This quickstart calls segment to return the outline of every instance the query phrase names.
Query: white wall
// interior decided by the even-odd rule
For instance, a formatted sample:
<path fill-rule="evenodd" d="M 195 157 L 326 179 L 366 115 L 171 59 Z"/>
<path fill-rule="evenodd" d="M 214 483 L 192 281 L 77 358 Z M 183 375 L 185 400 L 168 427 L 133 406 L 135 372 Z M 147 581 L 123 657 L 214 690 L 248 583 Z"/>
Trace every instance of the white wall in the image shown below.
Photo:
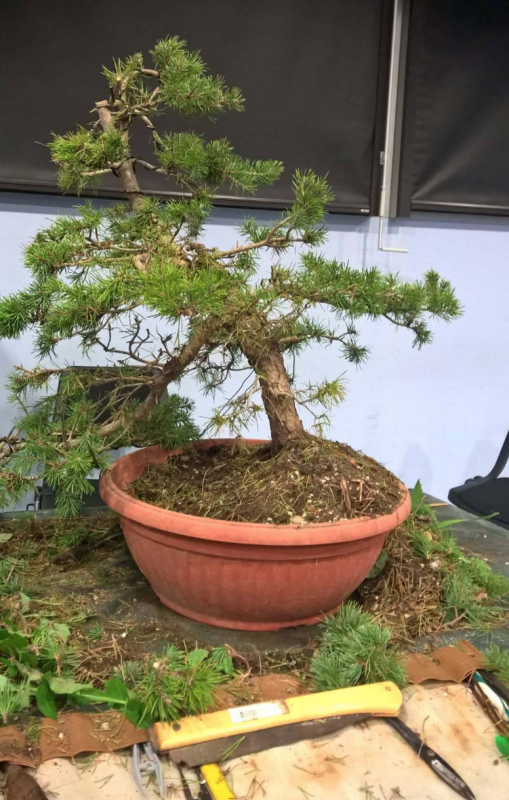
<path fill-rule="evenodd" d="M 427 491 L 445 498 L 450 487 L 491 468 L 509 427 L 509 220 L 482 217 L 424 214 L 390 224 L 386 244 L 410 249 L 408 255 L 380 253 L 377 249 L 378 220 L 334 215 L 328 218 L 330 234 L 324 253 L 358 267 L 374 266 L 399 272 L 404 279 L 416 279 L 432 267 L 451 280 L 466 311 L 463 318 L 450 324 L 437 323 L 435 342 L 419 351 L 412 349 L 410 334 L 385 322 L 362 323 L 363 340 L 372 350 L 368 363 L 360 369 L 342 363 L 333 347 L 308 350 L 298 362 L 298 374 L 305 380 L 334 377 L 346 370 L 348 395 L 344 404 L 336 411 L 330 436 L 353 446 L 382 461 L 410 486 L 420 477 Z M 30 275 L 22 266 L 22 248 L 38 230 L 58 214 L 71 213 L 75 201 L 66 198 L 0 193 L 0 294 L 7 294 L 25 286 Z M 3 389 L 4 379 L 14 364 L 33 365 L 30 336 L 17 341 L 0 341 L 0 433 L 8 431 L 13 414 Z M 236 241 L 242 211 L 219 208 L 212 217 L 206 229 L 206 242 L 224 248 Z M 207 416 L 208 402 L 188 381 L 181 390 L 196 400 L 196 415 L 201 421 Z M 83 358 L 69 342 L 60 352 L 64 358 L 83 364 Z M 257 217 L 271 219 L 271 212 L 260 212 Z M 259 434 L 268 433 L 262 424 Z"/>

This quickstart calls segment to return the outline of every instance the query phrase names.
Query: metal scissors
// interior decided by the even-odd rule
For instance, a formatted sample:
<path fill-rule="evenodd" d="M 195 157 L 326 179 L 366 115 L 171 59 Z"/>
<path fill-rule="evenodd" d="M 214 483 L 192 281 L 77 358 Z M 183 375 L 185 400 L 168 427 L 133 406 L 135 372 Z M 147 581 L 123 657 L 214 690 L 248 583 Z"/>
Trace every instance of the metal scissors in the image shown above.
<path fill-rule="evenodd" d="M 475 800 L 475 796 L 472 791 L 454 769 L 440 756 L 423 742 L 418 735 L 413 732 L 403 721 L 398 718 L 394 718 L 384 717 L 385 721 L 395 729 L 437 776 L 466 800 Z"/>
<path fill-rule="evenodd" d="M 181 764 L 177 764 L 177 769 L 178 769 L 181 781 L 181 786 L 186 800 L 211 800 L 211 795 L 199 770 L 195 767 L 194 771 L 198 785 L 198 794 L 196 795 L 192 794 L 190 790 L 182 768 Z"/>

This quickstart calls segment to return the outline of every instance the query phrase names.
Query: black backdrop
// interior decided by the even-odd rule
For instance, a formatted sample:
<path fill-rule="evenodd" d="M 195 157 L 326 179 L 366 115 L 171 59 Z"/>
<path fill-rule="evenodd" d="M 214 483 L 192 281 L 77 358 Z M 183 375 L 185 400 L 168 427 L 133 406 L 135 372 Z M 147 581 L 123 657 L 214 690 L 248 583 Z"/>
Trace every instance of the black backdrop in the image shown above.
<path fill-rule="evenodd" d="M 223 74 L 229 84 L 239 85 L 246 99 L 246 111 L 241 114 L 227 113 L 214 124 L 200 118 L 192 124 L 169 115 L 166 122 L 172 130 L 193 129 L 208 136 L 227 136 L 241 154 L 255 158 L 276 158 L 286 162 L 285 174 L 275 187 L 267 189 L 259 203 L 266 206 L 278 206 L 289 200 L 292 170 L 309 167 L 328 175 L 336 198 L 331 210 L 373 213 L 378 180 L 376 155 L 381 149 L 390 22 L 387 3 L 380 0 L 138 0 L 46 0 L 3 0 L 0 12 L 0 66 L 3 83 L 3 119 L 0 155 L 0 189 L 54 191 L 56 180 L 47 150 L 34 142 L 48 142 L 51 132 L 63 133 L 90 122 L 93 103 L 107 96 L 107 86 L 99 71 L 102 65 L 137 51 L 147 52 L 157 39 L 167 35 L 180 35 L 194 49 L 200 49 L 212 72 Z M 140 176 L 149 190 L 173 189 L 148 174 Z M 114 197 L 114 181 L 104 194 Z"/>
<path fill-rule="evenodd" d="M 412 0 L 409 36 L 402 161 L 399 206 L 399 214 L 409 213 L 410 209 L 509 214 L 509 0 Z"/>

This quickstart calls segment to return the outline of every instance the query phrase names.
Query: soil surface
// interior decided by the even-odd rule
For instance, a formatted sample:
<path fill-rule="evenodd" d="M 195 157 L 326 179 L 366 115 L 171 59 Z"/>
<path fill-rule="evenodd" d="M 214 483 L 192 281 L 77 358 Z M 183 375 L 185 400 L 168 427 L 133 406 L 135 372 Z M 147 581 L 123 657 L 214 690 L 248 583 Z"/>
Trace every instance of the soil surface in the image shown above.
<path fill-rule="evenodd" d="M 37 626 L 43 618 L 68 623 L 80 665 L 77 677 L 84 681 L 104 680 L 122 663 L 147 659 L 170 643 L 190 648 L 228 646 L 238 669 L 247 671 L 246 686 L 250 686 L 252 677 L 279 674 L 306 682 L 313 653 L 320 635 L 319 626 L 304 627 L 273 632 L 248 632 L 224 630 L 188 620 L 162 605 L 134 563 L 125 543 L 116 515 L 106 512 L 97 516 L 71 520 L 26 518 L 18 521 L 0 521 L 0 532 L 6 537 L 0 544 L 0 565 L 4 567 L 3 583 L 0 575 L 0 613 L 13 620 L 22 631 Z M 462 616 L 446 624 L 442 595 L 442 578 L 435 559 L 427 560 L 417 555 L 412 545 L 409 525 L 429 530 L 429 519 L 414 517 L 398 528 L 388 537 L 384 554 L 368 577 L 353 596 L 381 624 L 389 627 L 396 643 L 413 647 L 415 641 L 446 631 L 463 636 L 468 623 Z M 506 533 L 492 527 L 491 539 L 482 535 L 475 549 L 481 557 L 497 535 L 506 543 Z M 497 571 L 505 562 L 507 548 L 505 543 L 496 565 Z"/>
<path fill-rule="evenodd" d="M 390 627 L 394 641 L 407 644 L 425 635 L 433 635 L 442 629 L 445 616 L 442 600 L 442 579 L 436 567 L 436 560 L 429 561 L 417 555 L 411 543 L 407 528 L 403 525 L 390 534 L 386 541 L 385 551 L 387 558 L 379 575 L 365 580 L 356 591 L 355 598 L 381 625 Z"/>
<path fill-rule="evenodd" d="M 317 626 L 278 632 L 258 633 L 231 631 L 200 624 L 179 615 L 162 605 L 132 559 L 122 534 L 118 519 L 112 512 L 106 512 L 97 516 L 70 520 L 52 518 L 0 522 L 0 533 L 10 537 L 0 545 L 0 564 L 6 564 L 8 579 L 2 584 L 0 574 L 0 628 L 3 614 L 17 624 L 22 632 L 38 625 L 44 618 L 68 624 L 71 630 L 71 643 L 75 650 L 80 665 L 75 677 L 85 682 L 105 679 L 123 663 L 147 659 L 160 652 L 170 643 L 186 648 L 228 646 L 237 668 L 248 671 L 251 677 L 279 673 L 300 679 L 306 675 L 313 652 Z M 21 600 L 20 591 L 24 592 L 25 600 Z"/>
<path fill-rule="evenodd" d="M 301 524 L 327 522 L 360 517 L 372 517 L 390 513 L 401 503 L 402 491 L 398 479 L 381 464 L 346 445 L 317 439 L 309 439 L 299 445 L 286 448 L 274 457 L 267 445 L 250 448 L 240 441 L 235 447 L 217 446 L 203 452 L 190 449 L 184 454 L 171 457 L 165 464 L 150 465 L 129 488 L 130 494 L 138 499 L 166 509 L 192 515 L 244 522 L 276 524 Z"/>

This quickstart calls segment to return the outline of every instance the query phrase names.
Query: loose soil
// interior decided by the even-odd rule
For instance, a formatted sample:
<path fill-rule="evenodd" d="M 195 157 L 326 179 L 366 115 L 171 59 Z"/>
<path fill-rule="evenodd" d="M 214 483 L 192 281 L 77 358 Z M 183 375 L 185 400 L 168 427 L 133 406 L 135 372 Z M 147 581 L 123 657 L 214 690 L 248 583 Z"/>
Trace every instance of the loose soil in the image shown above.
<path fill-rule="evenodd" d="M 0 565 L 5 564 L 7 580 L 0 578 L 0 628 L 3 615 L 15 622 L 22 632 L 37 627 L 42 617 L 65 623 L 71 628 L 71 643 L 76 650 L 79 662 L 76 678 L 85 682 L 100 683 L 126 662 L 146 660 L 170 643 L 187 648 L 229 645 L 229 631 L 224 631 L 224 637 L 213 644 L 189 634 L 176 616 L 162 605 L 130 556 L 116 515 L 108 511 L 97 516 L 69 520 L 55 519 L 28 519 L 0 522 L 0 533 L 12 536 L 0 545 Z M 232 648 L 231 653 L 237 668 L 250 673 L 242 687 L 257 688 L 250 678 L 277 673 L 300 679 L 307 674 L 314 647 L 311 640 L 308 646 L 260 653 L 249 647 L 238 653 Z M 68 544 L 78 539 L 79 544 Z"/>
<path fill-rule="evenodd" d="M 389 535 L 386 541 L 387 561 L 380 575 L 364 581 L 356 592 L 356 598 L 367 612 L 368 610 L 378 623 L 391 629 L 393 641 L 404 644 L 410 643 L 426 635 L 433 635 L 443 629 L 445 614 L 442 599 L 442 579 L 430 561 L 424 560 L 415 553 L 406 525 L 402 525 Z"/>
<path fill-rule="evenodd" d="M 130 662 L 146 662 L 170 643 L 190 648 L 210 645 L 186 635 L 158 600 L 128 553 L 116 515 L 104 513 L 98 516 L 74 520 L 32 519 L 0 523 L 0 532 L 12 537 L 0 544 L 0 563 L 4 577 L 0 582 L 0 626 L 3 615 L 16 622 L 22 632 L 37 627 L 44 618 L 67 623 L 71 630 L 70 643 L 75 649 L 79 664 L 75 678 L 101 686 L 105 679 L 128 668 Z M 445 624 L 441 582 L 432 562 L 423 560 L 413 550 L 409 524 L 428 530 L 429 520 L 414 517 L 391 534 L 387 541 L 387 561 L 378 575 L 365 581 L 354 596 L 381 624 L 391 629 L 392 641 L 408 649 L 413 649 L 416 638 L 466 627 L 465 619 L 459 618 Z M 318 643 L 310 639 L 306 645 L 279 652 L 259 652 L 250 647 L 234 649 L 229 645 L 229 631 L 225 630 L 223 642 L 230 652 L 238 673 L 233 683 L 218 688 L 216 699 L 219 708 L 292 696 L 309 690 L 311 660 Z M 37 718 L 23 711 L 16 724 L 17 741 L 8 741 L 8 752 L 3 752 L 0 741 L 0 758 L 10 759 L 14 751 L 25 764 L 38 763 L 38 739 L 40 728 Z M 104 717 L 93 717 L 101 720 L 101 736 Z"/>
<path fill-rule="evenodd" d="M 394 530 L 387 538 L 383 553 L 386 559 L 380 574 L 367 579 L 360 585 L 352 599 L 357 600 L 380 625 L 390 629 L 393 642 L 413 648 L 416 642 L 431 641 L 434 636 L 448 631 L 477 627 L 474 623 L 468 621 L 466 611 L 460 612 L 456 609 L 453 618 L 445 605 L 443 587 L 446 573 L 453 574 L 459 564 L 453 561 L 448 564 L 445 555 L 425 558 L 416 551 L 412 543 L 411 528 L 420 530 L 430 540 L 438 540 L 442 535 L 433 530 L 429 517 L 414 514 L 405 523 Z M 488 630 L 507 624 L 509 617 L 509 607 L 506 599 L 496 599 L 480 588 L 479 593 L 473 597 L 487 612 L 481 628 Z M 479 555 L 461 547 L 461 551 L 466 558 Z"/>
<path fill-rule="evenodd" d="M 171 613 L 160 604 L 146 580 L 134 563 L 127 548 L 116 515 L 105 512 L 98 516 L 72 520 L 47 519 L 0 522 L 0 532 L 13 537 L 0 544 L 0 565 L 5 564 L 5 578 L 0 581 L 0 620 L 3 613 L 17 623 L 21 631 L 38 625 L 43 617 L 67 623 L 71 629 L 71 642 L 76 648 L 80 665 L 77 676 L 81 681 L 101 682 L 121 665 L 130 661 L 145 660 L 171 643 L 190 648 L 211 645 L 188 634 Z M 442 580 L 433 562 L 423 559 L 414 551 L 408 526 L 417 524 L 426 530 L 430 521 L 413 519 L 396 529 L 387 539 L 388 559 L 380 574 L 365 581 L 353 596 L 380 624 L 390 627 L 393 641 L 404 646 L 412 645 L 417 638 L 468 627 L 464 617 L 446 623 L 442 594 Z M 309 666 L 316 644 L 311 638 L 305 645 L 278 652 L 258 652 L 248 645 L 231 651 L 236 667 L 250 674 L 242 688 L 256 689 L 250 677 L 279 673 L 305 682 L 309 679 Z M 225 630 L 222 644 L 231 645 L 230 632 Z M 29 607 L 20 595 L 21 590 L 29 599 Z"/>
<path fill-rule="evenodd" d="M 268 445 L 249 448 L 241 440 L 234 447 L 215 446 L 206 451 L 189 449 L 183 454 L 170 457 L 166 463 L 150 465 L 128 490 L 133 497 L 166 509 L 197 516 L 254 523 L 283 524 L 301 524 L 327 522 L 362 517 L 373 517 L 391 513 L 401 502 L 402 490 L 398 479 L 379 463 L 346 445 L 317 439 L 312 439 L 284 449 L 273 458 Z"/>

